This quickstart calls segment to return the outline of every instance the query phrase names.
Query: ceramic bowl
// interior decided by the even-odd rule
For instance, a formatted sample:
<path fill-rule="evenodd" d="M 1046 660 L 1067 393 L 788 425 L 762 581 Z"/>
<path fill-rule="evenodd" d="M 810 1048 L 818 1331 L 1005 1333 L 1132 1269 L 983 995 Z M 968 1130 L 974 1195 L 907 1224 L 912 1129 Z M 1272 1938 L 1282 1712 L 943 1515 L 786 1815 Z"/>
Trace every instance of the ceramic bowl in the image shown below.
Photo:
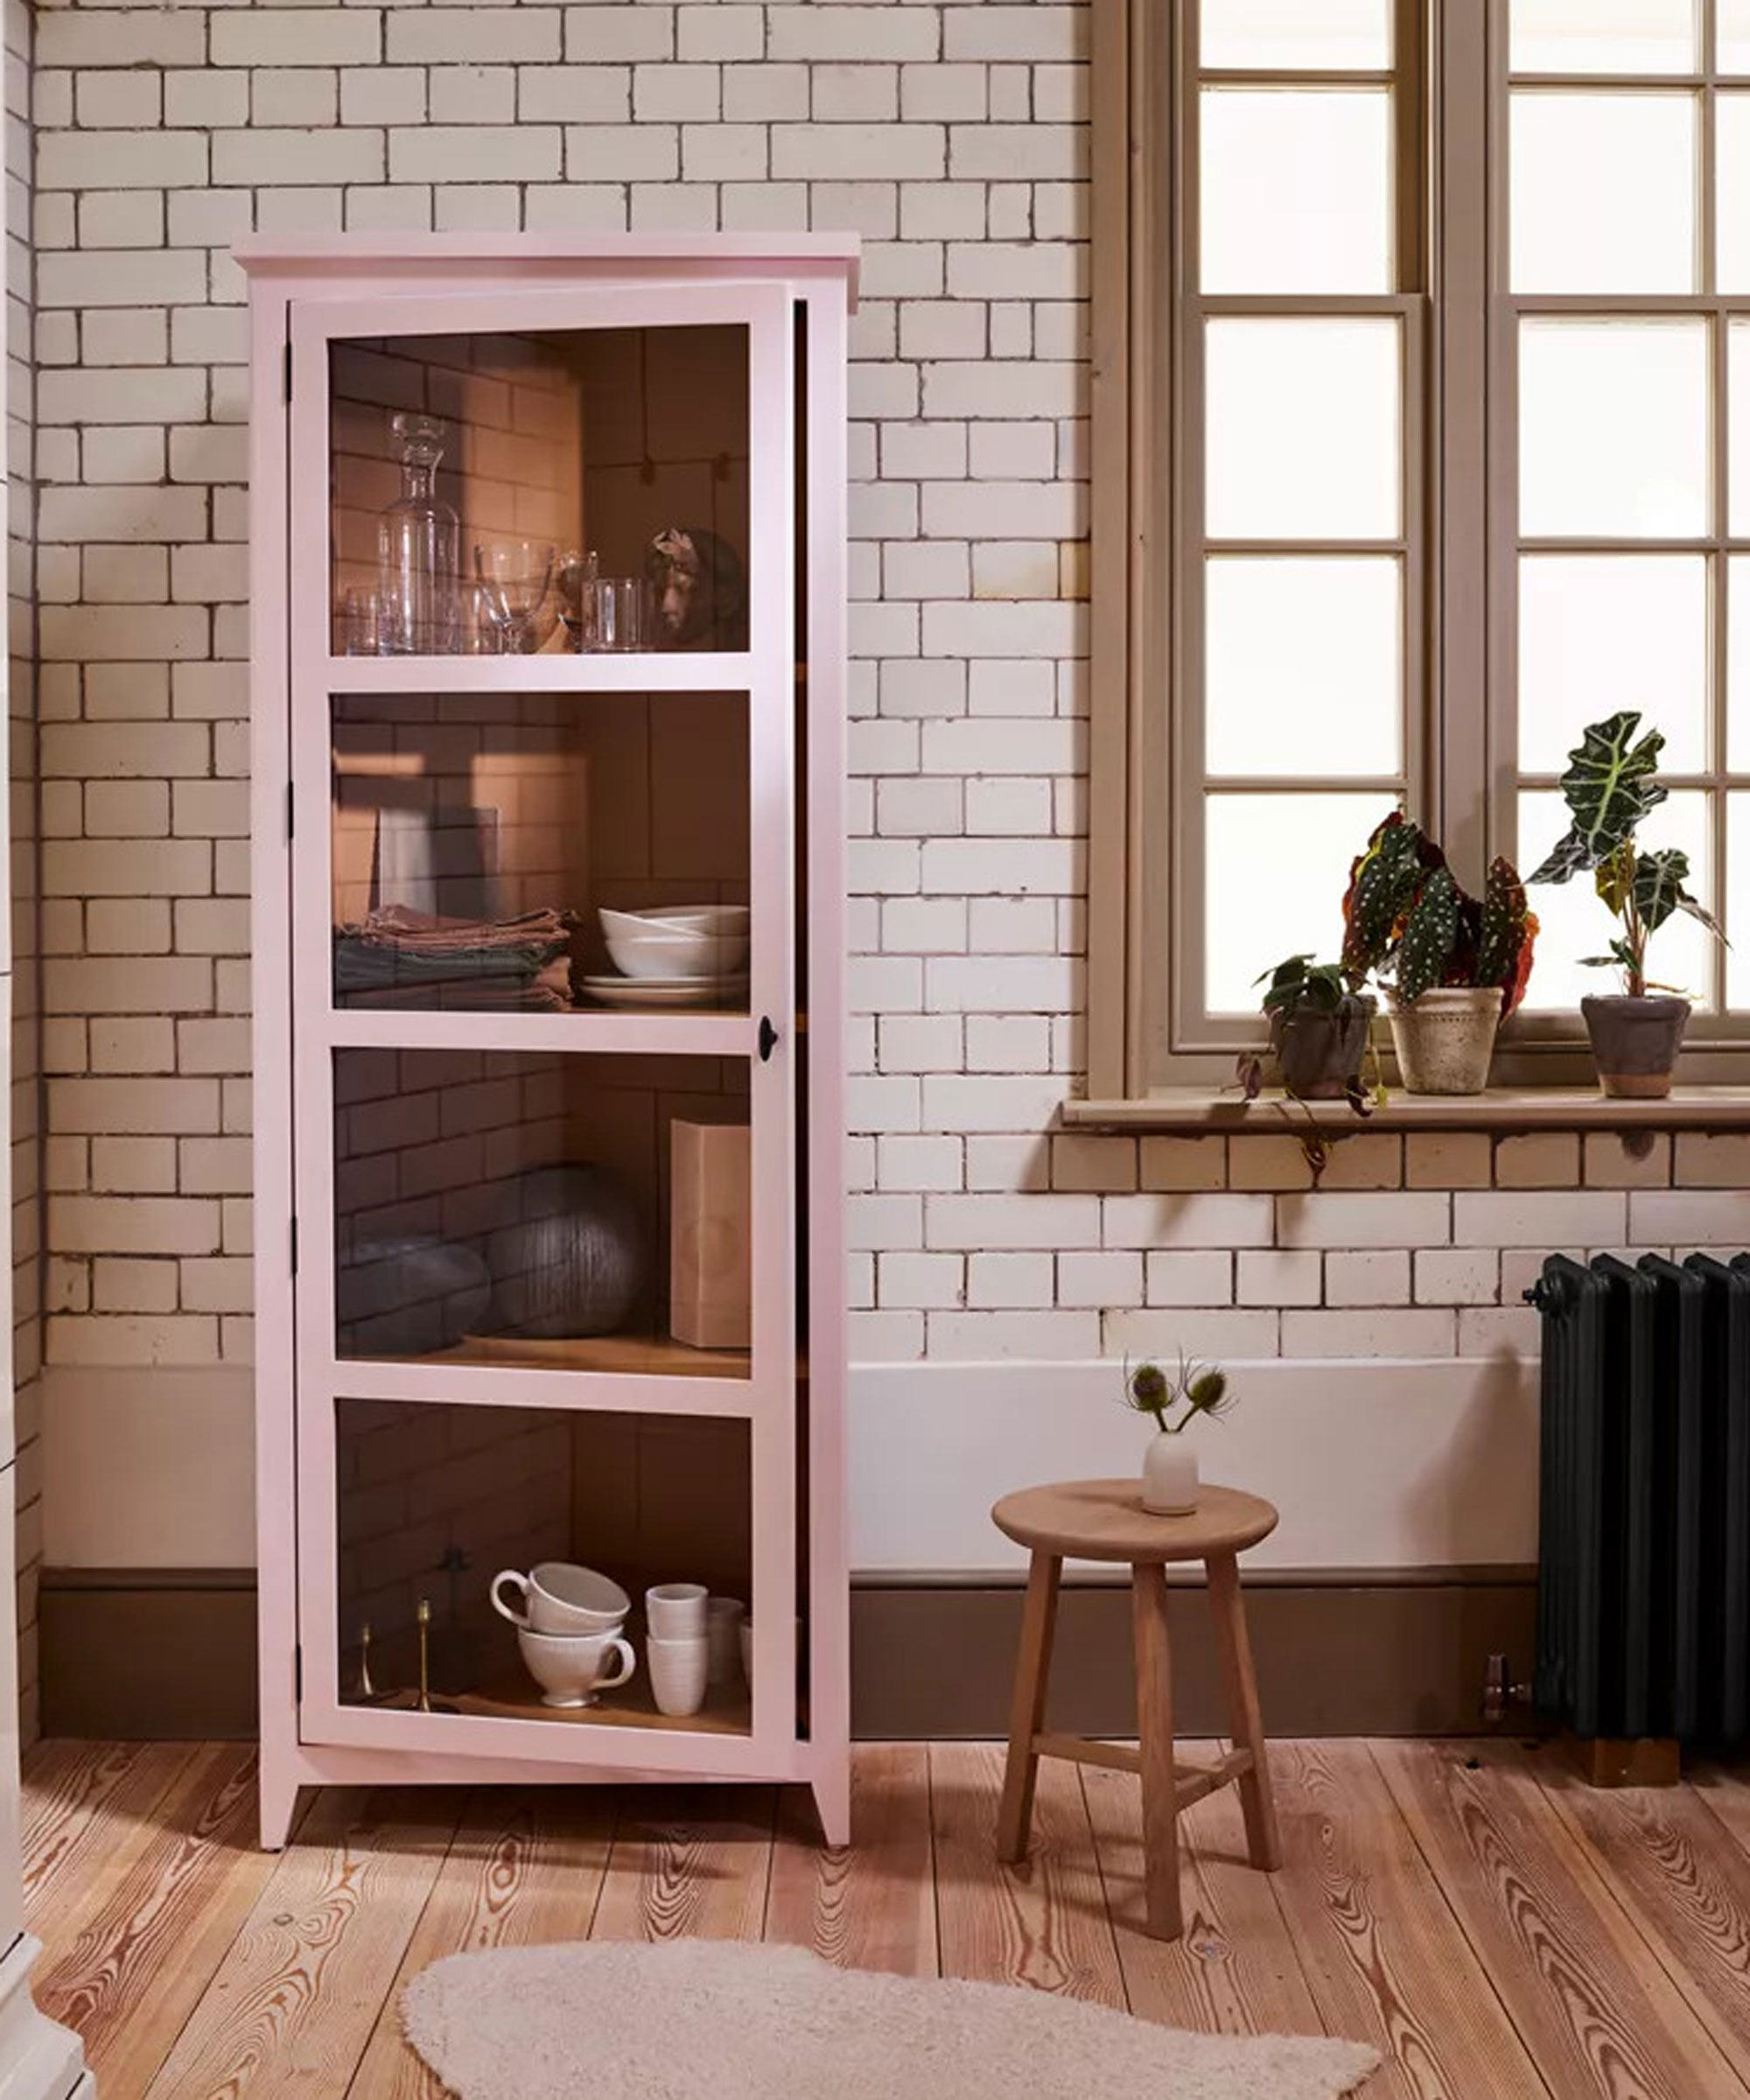
<path fill-rule="evenodd" d="M 721 932 L 707 928 L 664 930 L 640 924 L 635 933 L 603 928 L 609 956 L 622 974 L 634 977 L 681 977 L 731 976 L 746 968 L 751 940 L 747 931 Z"/>
<path fill-rule="evenodd" d="M 726 934 L 746 934 L 751 922 L 751 911 L 748 906 L 705 904 L 654 906 L 623 911 L 601 906 L 598 914 L 605 932 L 635 937 L 647 930 L 661 933 L 704 931 Z"/>

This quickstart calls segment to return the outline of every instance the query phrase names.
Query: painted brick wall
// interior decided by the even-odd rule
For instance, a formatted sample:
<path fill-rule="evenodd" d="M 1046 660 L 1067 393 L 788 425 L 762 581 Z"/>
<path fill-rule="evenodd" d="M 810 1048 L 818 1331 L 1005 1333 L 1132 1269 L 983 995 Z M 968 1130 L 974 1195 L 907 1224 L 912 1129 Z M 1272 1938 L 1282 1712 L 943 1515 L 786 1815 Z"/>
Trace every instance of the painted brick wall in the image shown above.
<path fill-rule="evenodd" d="M 106 1368 L 247 1362 L 248 1291 L 242 290 L 226 246 L 254 229 L 855 228 L 867 243 L 853 378 L 853 1279 L 858 1358 L 1061 1358 L 1180 1346 L 1249 1355 L 1484 1355 L 1531 1339 L 1517 1296 L 1535 1249 L 1743 1243 L 1746 1144 L 1680 1144 L 1628 1163 L 1614 1140 L 1354 1138 L 1313 1194 L 1292 1140 L 1047 1138 L 1054 1105 L 1082 1066 L 1086 724 L 1087 17 L 1083 6 L 977 0 L 615 4 L 42 6 L 37 26 L 38 545 L 51 1363 Z"/>

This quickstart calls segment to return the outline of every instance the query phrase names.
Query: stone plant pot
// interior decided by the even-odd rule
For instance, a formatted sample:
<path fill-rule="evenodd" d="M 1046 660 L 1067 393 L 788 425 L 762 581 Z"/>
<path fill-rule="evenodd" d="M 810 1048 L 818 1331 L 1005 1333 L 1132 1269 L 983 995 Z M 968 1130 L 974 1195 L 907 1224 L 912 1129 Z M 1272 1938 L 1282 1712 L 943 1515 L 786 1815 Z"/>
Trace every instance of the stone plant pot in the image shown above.
<path fill-rule="evenodd" d="M 1502 994 L 1498 987 L 1432 987 L 1407 1004 L 1390 995 L 1390 1022 L 1403 1085 L 1410 1095 L 1473 1096 L 1485 1091 L 1502 1009 Z"/>
<path fill-rule="evenodd" d="M 1284 1087 L 1290 1094 L 1308 1100 L 1342 1099 L 1359 1081 L 1376 1003 L 1368 996 L 1346 995 L 1336 1010 L 1327 1012 L 1304 1006 L 1286 1018 L 1279 1014 L 1271 1016 L 1270 1040 Z"/>
<path fill-rule="evenodd" d="M 1643 997 L 1608 996 L 1584 998 L 1581 1004 L 1603 1094 L 1611 1097 L 1662 1098 L 1669 1095 L 1690 1008 L 1689 1001 L 1676 996 Z"/>

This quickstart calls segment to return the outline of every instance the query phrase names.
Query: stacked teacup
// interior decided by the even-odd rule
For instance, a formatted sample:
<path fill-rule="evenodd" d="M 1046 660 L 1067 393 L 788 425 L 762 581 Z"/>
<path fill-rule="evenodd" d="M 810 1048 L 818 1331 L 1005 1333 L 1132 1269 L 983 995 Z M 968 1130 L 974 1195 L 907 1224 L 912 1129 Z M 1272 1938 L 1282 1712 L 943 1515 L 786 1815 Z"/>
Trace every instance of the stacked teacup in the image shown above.
<path fill-rule="evenodd" d="M 542 1689 L 542 1704 L 558 1709 L 594 1705 L 602 1691 L 624 1683 L 635 1670 L 635 1651 L 621 1635 L 631 1600 L 620 1586 L 601 1572 L 573 1564 L 550 1561 L 538 1564 L 527 1573 L 506 1569 L 494 1577 L 489 1592 L 495 1609 L 518 1628 L 518 1643 L 525 1665 Z M 516 1592 L 517 1603 L 510 1603 L 500 1592 L 508 1586 Z"/>
<path fill-rule="evenodd" d="M 651 1586 L 645 1594 L 647 1628 L 646 1653 L 654 1698 L 661 1712 L 672 1717 L 691 1716 L 702 1707 L 710 1680 L 709 1592 L 704 1585 L 673 1581 Z"/>

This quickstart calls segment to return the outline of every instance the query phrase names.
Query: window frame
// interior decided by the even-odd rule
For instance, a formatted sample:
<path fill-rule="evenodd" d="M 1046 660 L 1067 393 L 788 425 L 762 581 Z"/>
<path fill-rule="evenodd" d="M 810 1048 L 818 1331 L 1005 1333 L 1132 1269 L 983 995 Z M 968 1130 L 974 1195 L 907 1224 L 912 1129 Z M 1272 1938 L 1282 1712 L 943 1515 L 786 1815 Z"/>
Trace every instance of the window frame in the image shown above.
<path fill-rule="evenodd" d="M 1243 295 L 1187 295 L 1186 224 L 1194 210 L 1196 0 L 1094 0 L 1092 63 L 1092 581 L 1088 1088 L 1091 1100 L 1144 1102 L 1153 1094 L 1230 1085 L 1236 1054 L 1262 1042 L 1264 1024 L 1186 1015 L 1186 981 L 1200 962 L 1201 876 L 1183 867 L 1201 840 L 1202 780 L 1189 769 L 1201 723 L 1180 697 L 1200 690 L 1186 584 L 1200 556 L 1194 434 L 1184 411 L 1188 317 L 1247 305 Z M 1508 115 L 1507 1 L 1393 0 L 1397 292 L 1374 298 L 1270 296 L 1249 303 L 1269 312 L 1397 309 L 1404 313 L 1405 774 L 1411 808 L 1437 830 L 1462 876 L 1474 884 L 1493 852 L 1511 852 L 1519 774 L 1514 715 L 1517 535 L 1511 408 L 1521 310 L 1714 312 L 1713 405 L 1719 406 L 1726 309 L 1750 314 L 1750 298 L 1513 296 L 1504 282 L 1507 169 L 1498 135 Z M 1494 1083 L 1506 1088 L 1584 1086 L 1592 1068 L 1577 1012 L 1517 1014 L 1497 1051 Z M 1750 1013 L 1695 1014 L 1680 1077 L 1711 1084 L 1750 1081 Z M 1724 721 L 1724 485 L 1712 557 L 1720 566 L 1710 720 Z M 1716 864 L 1724 880 L 1725 753 L 1714 752 Z M 1663 85 L 1697 93 L 1711 130 L 1712 44 L 1706 74 L 1669 76 Z M 1698 239 L 1712 230 L 1712 187 L 1699 185 Z M 1713 415 L 1713 466 L 1723 472 L 1724 416 Z"/>

